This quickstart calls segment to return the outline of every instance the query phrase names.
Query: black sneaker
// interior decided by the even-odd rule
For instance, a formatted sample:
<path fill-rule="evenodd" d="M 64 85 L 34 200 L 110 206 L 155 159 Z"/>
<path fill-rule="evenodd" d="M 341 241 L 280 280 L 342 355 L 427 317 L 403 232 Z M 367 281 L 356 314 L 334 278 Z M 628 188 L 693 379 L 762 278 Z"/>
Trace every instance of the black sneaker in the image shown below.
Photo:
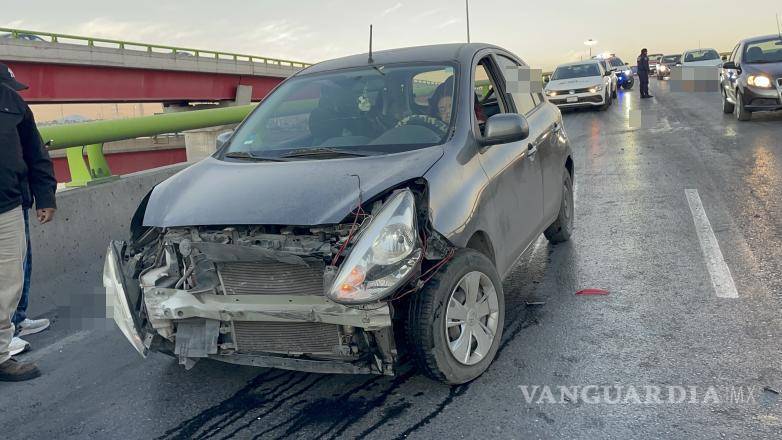
<path fill-rule="evenodd" d="M 41 375 L 40 371 L 34 363 L 19 362 L 14 358 L 10 358 L 1 364 L 0 365 L 0 381 L 24 381 L 36 378 Z"/>

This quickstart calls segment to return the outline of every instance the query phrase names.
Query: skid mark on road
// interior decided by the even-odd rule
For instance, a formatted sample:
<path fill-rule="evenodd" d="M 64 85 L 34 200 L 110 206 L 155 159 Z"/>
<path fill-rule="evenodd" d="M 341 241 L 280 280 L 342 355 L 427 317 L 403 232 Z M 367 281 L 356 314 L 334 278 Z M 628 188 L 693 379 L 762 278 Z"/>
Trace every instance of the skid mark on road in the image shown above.
<path fill-rule="evenodd" d="M 702 249 L 706 264 L 716 296 L 723 298 L 738 298 L 738 293 L 732 276 L 730 270 L 725 261 L 717 240 L 703 206 L 697 189 L 686 189 L 685 193 L 693 218 L 697 235 Z"/>

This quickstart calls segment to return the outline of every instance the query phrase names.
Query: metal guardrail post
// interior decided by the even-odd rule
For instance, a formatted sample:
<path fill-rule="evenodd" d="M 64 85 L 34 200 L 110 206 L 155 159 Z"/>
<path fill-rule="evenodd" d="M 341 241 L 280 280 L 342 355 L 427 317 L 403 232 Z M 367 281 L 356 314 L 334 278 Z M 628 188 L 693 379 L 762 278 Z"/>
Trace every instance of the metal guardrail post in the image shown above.
<path fill-rule="evenodd" d="M 103 153 L 103 144 L 93 144 L 82 147 L 72 147 L 66 149 L 66 156 L 71 176 L 71 181 L 65 184 L 66 187 L 81 187 L 119 179 L 119 176 L 112 175 L 107 161 Z M 87 155 L 87 162 L 85 163 L 84 156 L 85 150 Z"/>

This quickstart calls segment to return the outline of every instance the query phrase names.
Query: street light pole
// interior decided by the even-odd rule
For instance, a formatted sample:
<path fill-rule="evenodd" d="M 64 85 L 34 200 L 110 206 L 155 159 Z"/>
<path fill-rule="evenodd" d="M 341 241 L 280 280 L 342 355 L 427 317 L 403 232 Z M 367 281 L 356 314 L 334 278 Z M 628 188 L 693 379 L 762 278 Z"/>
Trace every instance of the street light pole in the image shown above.
<path fill-rule="evenodd" d="M 592 46 L 598 43 L 597 41 L 590 38 L 583 43 L 589 47 L 589 56 L 591 60 L 592 54 Z"/>

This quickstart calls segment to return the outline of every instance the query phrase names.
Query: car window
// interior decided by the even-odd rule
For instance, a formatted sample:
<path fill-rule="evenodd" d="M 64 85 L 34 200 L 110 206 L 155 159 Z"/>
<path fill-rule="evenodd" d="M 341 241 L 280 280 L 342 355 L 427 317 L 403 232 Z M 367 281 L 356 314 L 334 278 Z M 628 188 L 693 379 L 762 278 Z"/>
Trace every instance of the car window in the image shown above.
<path fill-rule="evenodd" d="M 742 62 L 751 64 L 762 63 L 777 63 L 782 62 L 782 38 L 778 37 L 746 43 L 742 59 Z"/>
<path fill-rule="evenodd" d="M 223 153 L 242 152 L 272 154 L 283 154 L 285 150 L 324 147 L 392 152 L 434 145 L 444 142 L 452 121 L 455 71 L 453 66 L 390 65 L 298 76 L 287 80 L 253 112 L 237 131 Z"/>
<path fill-rule="evenodd" d="M 617 57 L 613 57 L 615 58 L 611 58 L 609 61 L 612 67 L 620 67 L 624 66 L 624 62 L 620 59 Z"/>
<path fill-rule="evenodd" d="M 691 62 L 706 61 L 720 59 L 720 57 L 716 50 L 711 49 L 702 50 L 690 51 L 685 54 L 684 61 L 687 62 Z"/>
<path fill-rule="evenodd" d="M 499 54 L 496 58 L 505 81 L 506 89 L 514 103 L 518 113 L 523 114 L 528 114 L 536 105 L 530 92 L 523 92 L 518 90 L 519 77 L 518 75 L 520 66 L 517 62 Z"/>
<path fill-rule="evenodd" d="M 552 76 L 552 80 L 558 80 L 578 78 L 584 77 L 601 76 L 600 71 L 597 63 L 592 62 L 592 63 L 579 64 L 563 66 L 558 66 Z"/>
<path fill-rule="evenodd" d="M 735 62 L 737 53 L 740 46 L 740 44 L 739 44 L 735 46 L 728 59 L 728 61 L 733 62 Z"/>
<path fill-rule="evenodd" d="M 490 57 L 485 57 L 475 66 L 473 82 L 475 91 L 474 94 L 474 112 L 481 135 L 484 134 L 485 121 L 490 117 L 496 114 L 508 112 L 505 106 L 504 99 L 496 94 L 497 86 L 497 78 L 493 77 L 490 70 L 491 62 Z"/>
<path fill-rule="evenodd" d="M 664 63 L 677 63 L 682 55 L 667 55 L 662 57 L 661 62 Z"/>

